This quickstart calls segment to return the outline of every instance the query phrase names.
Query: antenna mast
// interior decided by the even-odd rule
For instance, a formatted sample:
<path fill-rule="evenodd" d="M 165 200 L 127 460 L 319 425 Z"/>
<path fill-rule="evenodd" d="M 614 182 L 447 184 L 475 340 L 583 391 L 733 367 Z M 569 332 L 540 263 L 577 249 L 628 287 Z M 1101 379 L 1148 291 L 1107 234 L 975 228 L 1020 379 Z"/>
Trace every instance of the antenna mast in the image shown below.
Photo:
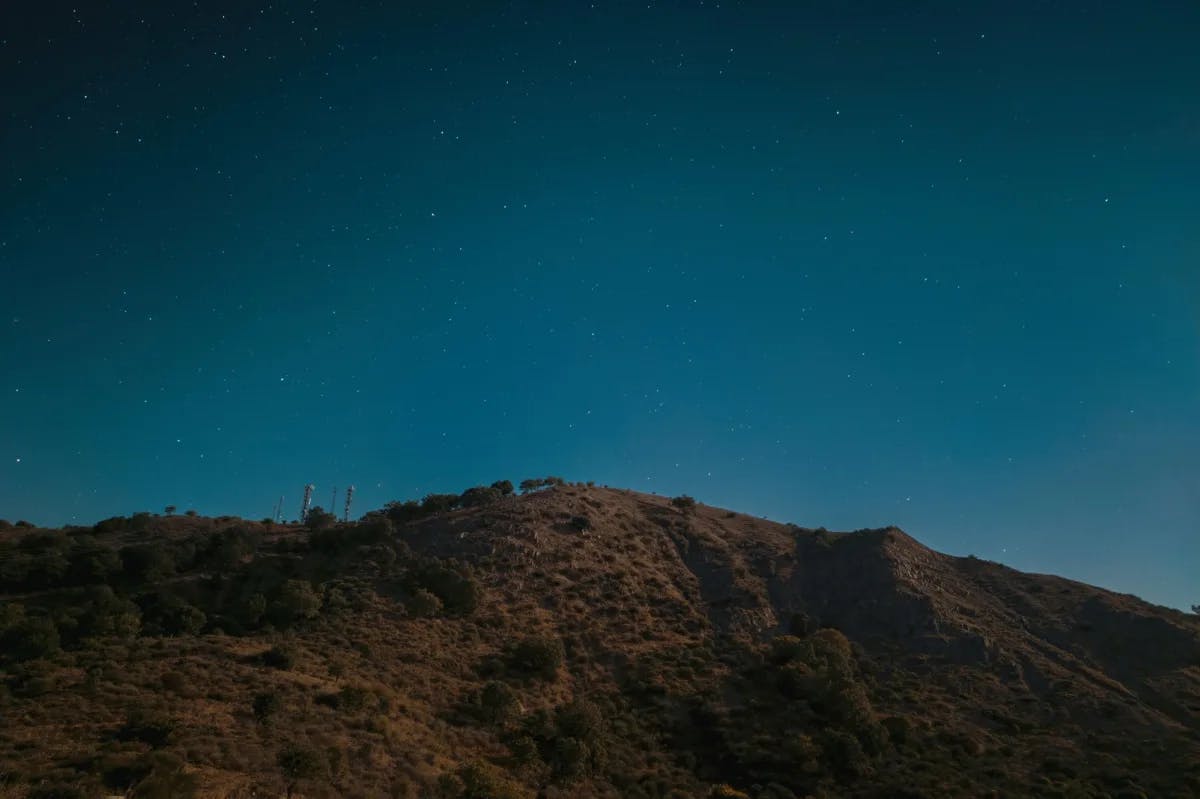
<path fill-rule="evenodd" d="M 349 521 L 352 499 L 355 489 L 356 488 L 352 485 L 348 487 L 346 494 L 343 521 L 347 522 Z"/>
<path fill-rule="evenodd" d="M 332 514 L 336 514 L 335 507 L 336 509 L 337 488 L 335 484 L 331 496 L 331 502 L 328 511 Z"/>
<path fill-rule="evenodd" d="M 316 487 L 312 484 L 305 485 L 302 508 L 300 519 L 302 523 L 306 521 L 311 504 L 313 492 Z"/>

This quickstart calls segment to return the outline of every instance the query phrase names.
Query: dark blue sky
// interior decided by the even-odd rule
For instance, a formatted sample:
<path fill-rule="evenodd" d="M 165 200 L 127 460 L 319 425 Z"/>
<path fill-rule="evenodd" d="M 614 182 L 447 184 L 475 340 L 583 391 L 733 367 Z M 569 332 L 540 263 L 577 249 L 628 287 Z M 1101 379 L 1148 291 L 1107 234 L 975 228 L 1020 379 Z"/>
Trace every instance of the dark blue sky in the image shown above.
<path fill-rule="evenodd" d="M 910 4 L 906 3 L 433 3 L 81 3 L 46 3 L 30 18 L 0 11 L 0 267 L 6 300 L 0 335 L 0 517 L 63 525 L 168 505 L 262 518 L 282 493 L 294 517 L 304 482 L 315 482 L 318 502 L 354 482 L 361 511 L 394 499 L 549 473 L 701 500 L 800 524 L 845 529 L 897 523 L 933 547 L 1069 576 L 1183 608 L 1200 597 L 1200 8 L 1193 3 Z"/>

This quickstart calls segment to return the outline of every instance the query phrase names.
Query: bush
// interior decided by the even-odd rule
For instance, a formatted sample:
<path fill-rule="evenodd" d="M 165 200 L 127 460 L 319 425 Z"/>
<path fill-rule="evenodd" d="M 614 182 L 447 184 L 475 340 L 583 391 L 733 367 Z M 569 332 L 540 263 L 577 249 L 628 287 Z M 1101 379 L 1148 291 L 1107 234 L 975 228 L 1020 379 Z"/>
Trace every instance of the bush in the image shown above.
<path fill-rule="evenodd" d="M 161 591 L 156 591 L 140 596 L 138 600 L 148 631 L 155 634 L 173 636 L 198 634 L 208 619 L 203 612 L 176 595 Z"/>
<path fill-rule="evenodd" d="M 337 524 L 337 518 L 335 514 L 326 511 L 320 506 L 313 506 L 306 515 L 304 521 L 305 525 L 312 531 L 318 531 L 327 529 Z"/>
<path fill-rule="evenodd" d="M 177 671 L 166 671 L 161 674 L 160 679 L 160 683 L 165 690 L 178 694 L 184 694 L 188 688 L 188 680 L 183 674 Z"/>
<path fill-rule="evenodd" d="M 477 701 L 480 717 L 486 722 L 493 724 L 503 724 L 515 717 L 520 712 L 520 703 L 516 693 L 511 687 L 502 682 L 493 680 L 486 683 L 480 692 Z"/>
<path fill-rule="evenodd" d="M 53 620 L 42 615 L 22 618 L 0 634 L 0 652 L 18 661 L 31 660 L 48 656 L 59 651 L 60 647 L 59 631 Z M 23 607 L 20 611 L 23 617 Z"/>
<path fill-rule="evenodd" d="M 488 486 L 478 486 L 467 489 L 461 496 L 460 501 L 461 506 L 465 508 L 480 507 L 492 504 L 500 500 L 503 495 L 498 489 Z"/>
<path fill-rule="evenodd" d="M 325 771 L 325 762 L 317 751 L 295 745 L 290 745 L 281 751 L 277 757 L 277 764 L 288 783 L 288 796 L 294 793 L 295 786 L 299 781 L 319 778 Z"/>
<path fill-rule="evenodd" d="M 447 612 L 456 615 L 469 615 L 477 607 L 481 590 L 478 583 L 465 568 L 445 564 L 435 559 L 431 559 L 414 568 L 409 574 L 406 581 L 408 590 L 415 595 L 417 589 L 425 589 L 439 598 Z"/>
<path fill-rule="evenodd" d="M 314 619 L 318 614 L 322 604 L 322 598 L 314 589 L 311 583 L 305 580 L 289 579 L 280 587 L 268 608 L 268 614 L 273 624 L 281 628 L 287 628 L 301 621 Z"/>
<path fill-rule="evenodd" d="M 713 786 L 708 795 L 708 799 L 750 799 L 749 795 L 744 792 L 735 789 L 727 784 Z"/>
<path fill-rule="evenodd" d="M 287 670 L 294 667 L 296 660 L 295 654 L 293 649 L 276 645 L 271 648 L 260 655 L 260 659 L 263 664 L 271 668 L 282 670 Z"/>
<path fill-rule="evenodd" d="M 261 724 L 265 725 L 269 723 L 272 718 L 282 707 L 282 703 L 277 693 L 273 692 L 263 692 L 255 695 L 252 702 L 252 709 L 256 720 Z"/>
<path fill-rule="evenodd" d="M 135 711 L 129 715 L 126 722 L 116 733 L 117 739 L 123 741 L 137 741 L 147 744 L 153 749 L 159 749 L 165 746 L 175 729 L 175 723 L 168 718 L 148 715 L 140 711 Z"/>
<path fill-rule="evenodd" d="M 540 677 L 547 680 L 557 679 L 559 667 L 563 664 L 565 653 L 561 640 L 548 636 L 531 636 L 520 641 L 513 647 L 509 657 L 509 662 L 516 670 L 527 675 Z"/>
<path fill-rule="evenodd" d="M 514 494 L 514 488 L 513 483 L 509 480 L 500 480 L 491 484 L 491 488 L 495 489 L 503 496 L 508 496 Z"/>
<path fill-rule="evenodd" d="M 870 762 L 856 737 L 848 732 L 838 729 L 831 729 L 824 732 L 820 740 L 826 759 L 835 774 L 844 779 L 864 776 L 870 769 Z"/>
<path fill-rule="evenodd" d="M 594 741 L 599 737 L 603 720 L 601 712 L 595 704 L 587 700 L 579 699 L 558 707 L 555 712 L 555 726 L 559 735 L 579 739 L 585 741 Z"/>
<path fill-rule="evenodd" d="M 794 635 L 780 635 L 771 640 L 770 644 L 769 659 L 773 664 L 780 665 L 798 660 L 802 660 L 811 657 L 812 646 Z"/>
<path fill-rule="evenodd" d="M 135 585 L 158 582 L 175 574 L 175 563 L 170 553 L 160 544 L 149 545 L 135 545 L 122 548 L 120 552 L 123 573 L 126 579 Z"/>
<path fill-rule="evenodd" d="M 505 774 L 491 764 L 481 761 L 476 761 L 461 768 L 457 774 L 462 786 L 460 795 L 461 799 L 526 799 L 529 795 L 527 791 L 507 778 Z"/>
<path fill-rule="evenodd" d="M 680 495 L 671 499 L 671 503 L 673 506 L 682 510 L 693 510 L 697 503 L 691 496 L 685 495 Z"/>
<path fill-rule="evenodd" d="M 184 772 L 184 762 L 177 756 L 168 752 L 156 751 L 147 754 L 142 760 L 141 766 L 149 771 L 128 795 L 132 799 L 184 799 L 195 796 L 198 786 L 198 781 L 195 775 Z"/>
<path fill-rule="evenodd" d="M 31 788 L 25 795 L 27 799 L 88 799 L 89 794 L 79 787 L 72 785 L 57 784 L 55 785 L 41 785 Z"/>
<path fill-rule="evenodd" d="M 426 589 L 420 588 L 413 592 L 405 604 L 405 608 L 409 615 L 417 618 L 432 617 L 441 613 L 443 609 L 443 603 L 436 595 Z"/>
<path fill-rule="evenodd" d="M 572 516 L 570 522 L 570 526 L 576 531 L 581 533 L 586 531 L 591 528 L 591 522 L 588 516 L 582 515 Z"/>
<path fill-rule="evenodd" d="M 456 494 L 429 494 L 424 497 L 421 504 L 422 510 L 429 514 L 445 513 L 456 509 L 460 504 L 460 496 Z"/>

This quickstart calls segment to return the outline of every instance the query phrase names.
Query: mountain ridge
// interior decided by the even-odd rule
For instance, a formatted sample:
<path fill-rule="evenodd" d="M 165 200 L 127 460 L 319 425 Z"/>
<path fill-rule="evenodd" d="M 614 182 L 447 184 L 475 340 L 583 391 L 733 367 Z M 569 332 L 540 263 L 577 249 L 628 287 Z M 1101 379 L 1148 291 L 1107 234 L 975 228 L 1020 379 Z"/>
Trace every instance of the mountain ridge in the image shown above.
<path fill-rule="evenodd" d="M 155 782 L 174 779 L 198 796 L 298 795 L 425 796 L 893 796 L 1188 796 L 1200 793 L 1200 619 L 1060 577 L 1023 573 L 994 562 L 939 554 L 896 527 L 837 533 L 768 521 L 676 498 L 577 484 L 553 485 L 519 495 L 481 488 L 420 503 L 395 503 L 354 523 L 298 526 L 178 517 L 102 522 L 91 529 L 0 532 L 0 575 L 12 586 L 12 560 L 34 550 L 20 542 L 39 535 L 62 544 L 63 576 L 76 573 L 84 552 L 118 554 L 104 582 L 0 597 L 0 609 L 23 605 L 20 630 L 45 617 L 60 630 L 61 644 L 26 660 L 6 655 L 7 692 L 0 713 L 27 720 L 0 735 L 0 772 L 29 797 L 40 783 L 70 782 L 152 796 Z M 94 607 L 66 596 L 99 591 L 102 583 L 140 627 L 132 636 Z M 217 685 L 210 696 L 163 687 L 163 675 L 182 671 Z M 148 712 L 171 728 L 162 740 L 145 741 L 127 729 Z M 70 705 L 87 735 L 64 735 L 53 723 L 59 701 Z M 265 668 L 262 659 L 280 647 L 298 652 L 288 669 Z M 27 757 L 33 740 L 52 741 L 71 757 Z M 254 702 L 270 694 L 279 702 L 272 725 L 259 720 Z M 216 730 L 238 746 L 211 752 Z M 24 695 L 39 679 L 55 686 L 48 694 Z M 299 751 L 312 757 L 311 768 L 292 767 Z"/>

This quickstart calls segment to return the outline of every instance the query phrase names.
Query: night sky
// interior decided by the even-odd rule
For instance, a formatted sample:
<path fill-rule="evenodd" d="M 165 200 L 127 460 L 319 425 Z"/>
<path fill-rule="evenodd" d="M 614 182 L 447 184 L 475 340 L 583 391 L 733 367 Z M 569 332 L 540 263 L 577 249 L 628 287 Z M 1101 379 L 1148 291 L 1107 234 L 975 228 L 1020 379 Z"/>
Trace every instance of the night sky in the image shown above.
<path fill-rule="evenodd" d="M 1181 608 L 1200 600 L 1200 5 L 1193 3 L 375 3 L 6 3 L 0 18 L 0 260 L 5 306 L 0 332 L 0 517 L 60 526 L 172 505 L 205 513 L 268 517 L 281 493 L 293 519 L 308 481 L 324 506 L 335 486 L 357 485 L 356 510 L 494 480 L 551 474 L 699 500 L 802 525 L 846 529 L 898 524 L 932 547 L 1095 583 Z"/>

